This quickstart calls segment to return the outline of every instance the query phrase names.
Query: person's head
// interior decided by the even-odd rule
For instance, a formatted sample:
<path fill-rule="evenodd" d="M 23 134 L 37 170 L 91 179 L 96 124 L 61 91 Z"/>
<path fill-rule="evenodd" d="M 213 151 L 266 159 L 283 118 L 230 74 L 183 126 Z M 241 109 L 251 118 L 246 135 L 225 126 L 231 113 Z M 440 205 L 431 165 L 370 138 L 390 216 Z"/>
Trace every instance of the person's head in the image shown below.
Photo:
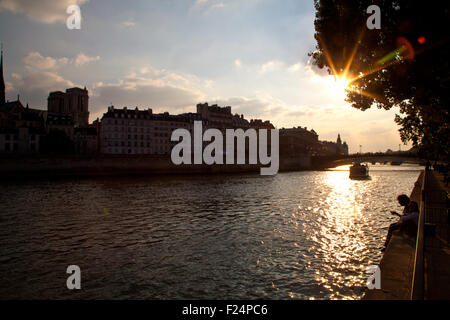
<path fill-rule="evenodd" d="M 401 206 L 405 206 L 409 204 L 410 200 L 408 196 L 404 194 L 402 194 L 397 196 L 397 200 Z"/>

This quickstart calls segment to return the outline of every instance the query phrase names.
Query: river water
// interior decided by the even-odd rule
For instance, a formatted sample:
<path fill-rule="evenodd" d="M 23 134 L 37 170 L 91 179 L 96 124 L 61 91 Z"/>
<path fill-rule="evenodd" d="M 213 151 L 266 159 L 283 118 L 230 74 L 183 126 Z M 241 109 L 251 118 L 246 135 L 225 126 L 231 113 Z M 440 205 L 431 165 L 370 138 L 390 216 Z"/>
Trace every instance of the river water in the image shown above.
<path fill-rule="evenodd" d="M 355 181 L 348 179 L 348 166 L 328 171 L 311 171 L 283 173 L 270 177 L 255 174 L 237 175 L 107 178 L 63 180 L 4 182 L 0 183 L 0 298 L 41 299 L 318 299 L 359 299 L 364 292 L 366 278 L 365 269 L 370 265 L 379 263 L 381 255 L 380 249 L 386 235 L 388 225 L 395 220 L 388 210 L 401 210 L 395 200 L 398 193 L 410 194 L 422 168 L 418 166 L 393 166 L 373 165 L 371 169 L 372 181 Z M 78 265 L 81 269 L 81 290 L 67 290 L 68 265 Z"/>

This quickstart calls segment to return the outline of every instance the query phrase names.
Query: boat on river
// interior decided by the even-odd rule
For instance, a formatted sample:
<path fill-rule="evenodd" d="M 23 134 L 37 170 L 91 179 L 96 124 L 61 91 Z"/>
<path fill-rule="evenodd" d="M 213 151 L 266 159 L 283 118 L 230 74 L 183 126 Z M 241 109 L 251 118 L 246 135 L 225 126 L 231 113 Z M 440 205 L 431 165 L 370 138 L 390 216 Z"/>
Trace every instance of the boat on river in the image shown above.
<path fill-rule="evenodd" d="M 370 175 L 369 174 L 369 169 L 368 165 L 365 165 L 358 162 L 356 162 L 350 167 L 350 171 L 349 178 L 352 179 L 359 179 L 363 180 L 367 179 L 371 179 Z"/>

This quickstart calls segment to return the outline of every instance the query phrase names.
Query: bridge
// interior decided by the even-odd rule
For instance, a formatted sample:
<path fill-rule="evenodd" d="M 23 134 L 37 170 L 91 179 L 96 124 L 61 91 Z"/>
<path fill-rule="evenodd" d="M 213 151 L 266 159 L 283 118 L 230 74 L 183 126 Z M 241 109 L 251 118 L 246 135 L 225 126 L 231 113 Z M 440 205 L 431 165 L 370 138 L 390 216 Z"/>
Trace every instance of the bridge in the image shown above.
<path fill-rule="evenodd" d="M 344 155 L 326 156 L 318 156 L 312 157 L 312 163 L 313 167 L 318 168 L 331 168 L 339 166 L 352 164 L 356 162 L 365 163 L 370 163 L 374 164 L 378 163 L 383 164 L 400 165 L 405 163 L 412 164 L 425 164 L 425 160 L 419 158 L 415 156 L 407 155 L 398 155 L 376 154 L 354 154 L 345 156 Z"/>

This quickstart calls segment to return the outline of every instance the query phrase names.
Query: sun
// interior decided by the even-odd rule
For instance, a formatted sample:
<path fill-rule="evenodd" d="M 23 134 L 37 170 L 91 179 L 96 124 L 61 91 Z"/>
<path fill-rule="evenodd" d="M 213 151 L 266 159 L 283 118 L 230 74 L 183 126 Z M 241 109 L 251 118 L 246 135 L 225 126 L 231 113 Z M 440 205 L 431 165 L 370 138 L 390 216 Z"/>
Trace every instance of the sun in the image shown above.
<path fill-rule="evenodd" d="M 333 76 L 331 75 L 327 77 L 327 85 L 330 91 L 331 92 L 332 92 L 337 96 L 344 97 L 350 89 L 351 90 L 352 90 L 351 83 L 351 79 L 350 79 L 343 75 L 339 76 Z"/>
<path fill-rule="evenodd" d="M 351 89 L 350 85 L 352 81 L 345 76 L 338 76 L 340 77 L 335 77 L 334 84 L 334 85 L 338 91 L 340 91 L 344 92 Z"/>

